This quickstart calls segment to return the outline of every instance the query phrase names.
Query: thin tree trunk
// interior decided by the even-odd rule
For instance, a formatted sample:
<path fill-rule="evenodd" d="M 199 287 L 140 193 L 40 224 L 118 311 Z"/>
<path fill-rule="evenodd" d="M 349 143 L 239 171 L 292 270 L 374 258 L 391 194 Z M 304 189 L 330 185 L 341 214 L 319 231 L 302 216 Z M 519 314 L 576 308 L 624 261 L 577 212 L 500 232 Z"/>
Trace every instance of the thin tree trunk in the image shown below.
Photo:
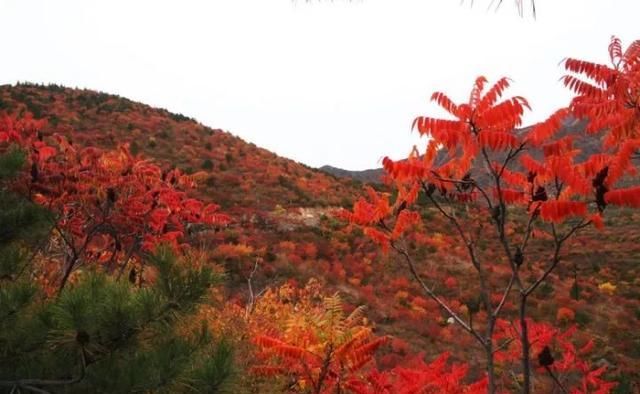
<path fill-rule="evenodd" d="M 530 345 L 528 333 L 528 327 L 526 319 L 526 309 L 527 295 L 521 295 L 519 313 L 520 318 L 521 334 L 520 336 L 522 349 L 521 355 L 522 359 L 523 384 L 522 393 L 525 394 L 530 394 L 531 390 L 531 376 L 530 353 Z"/>
<path fill-rule="evenodd" d="M 487 391 L 490 394 L 496 393 L 495 372 L 494 359 L 492 342 L 493 341 L 489 340 L 485 348 L 487 363 L 488 386 Z"/>
<path fill-rule="evenodd" d="M 76 264 L 77 258 L 73 257 L 68 263 L 67 267 L 65 269 L 60 285 L 59 284 L 57 295 L 59 296 L 63 290 L 70 276 L 70 275 L 75 267 L 75 262 Z"/>

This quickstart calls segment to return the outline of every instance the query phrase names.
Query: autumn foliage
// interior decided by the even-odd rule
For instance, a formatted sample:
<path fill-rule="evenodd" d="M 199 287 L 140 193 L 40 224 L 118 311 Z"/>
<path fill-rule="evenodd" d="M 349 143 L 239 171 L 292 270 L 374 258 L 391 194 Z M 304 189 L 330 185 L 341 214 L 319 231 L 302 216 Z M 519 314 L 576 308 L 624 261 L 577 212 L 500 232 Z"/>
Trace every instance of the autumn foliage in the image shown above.
<path fill-rule="evenodd" d="M 0 202 L 2 206 L 0 240 L 0 387 L 3 392 L 121 392 L 165 390 L 175 392 L 182 389 L 184 380 L 190 380 L 191 391 L 216 390 L 230 379 L 232 355 L 226 342 L 212 338 L 202 326 L 192 330 L 184 321 L 193 318 L 192 312 L 203 302 L 223 275 L 210 264 L 194 262 L 185 256 L 191 250 L 186 246 L 188 227 L 197 224 L 210 229 L 226 223 L 229 218 L 217 212 L 217 207 L 188 197 L 185 191 L 193 182 L 176 171 L 163 172 L 156 165 L 130 155 L 126 147 L 105 151 L 90 147 L 76 147 L 59 135 L 43 136 L 44 123 L 29 116 L 15 117 L 6 115 L 0 121 Z"/>
<path fill-rule="evenodd" d="M 613 37 L 609 49 L 611 66 L 567 58 L 563 65 L 569 73 L 562 81 L 577 95 L 567 108 L 560 109 L 545 121 L 527 129 L 520 129 L 524 112 L 531 109 L 527 100 L 520 96 L 503 98 L 512 81 L 503 77 L 490 86 L 484 76 L 476 79 L 467 102 L 457 103 L 442 92 L 434 93 L 431 98 L 450 118 L 416 117 L 412 127 L 429 140 L 423 153 L 414 148 L 406 160 L 397 161 L 385 157 L 383 165 L 397 194 L 394 201 L 386 194 L 367 189 L 368 197 L 356 202 L 352 211 L 342 213 L 342 217 L 361 227 L 368 236 L 385 250 L 393 249 L 408 268 L 423 293 L 430 298 L 483 348 L 486 354 L 489 393 L 508 388 L 531 392 L 534 379 L 533 356 L 545 359 L 548 349 L 540 346 L 545 341 L 535 338 L 539 326 L 527 318 L 527 307 L 533 294 L 549 277 L 560 263 L 564 244 L 587 225 L 603 229 L 605 211 L 609 205 L 639 207 L 640 187 L 633 186 L 636 170 L 631 158 L 640 148 L 640 44 L 636 41 L 623 51 L 619 40 Z M 477 274 L 477 296 L 483 313 L 477 322 L 484 325 L 484 331 L 474 327 L 472 316 L 466 317 L 429 282 L 427 273 L 413 256 L 416 242 L 425 241 L 415 233 L 428 233 L 429 225 L 420 215 L 427 203 L 448 221 L 466 253 L 467 262 Z M 513 341 L 518 344 L 520 366 L 513 366 L 524 377 L 522 382 L 498 381 L 494 371 L 499 358 L 501 317 L 511 305 L 518 307 Z M 589 367 L 571 345 L 563 345 L 563 370 L 570 364 L 587 375 L 571 392 L 608 392 L 614 386 L 598 380 L 604 370 Z M 494 236 L 503 256 L 488 257 L 478 244 Z M 584 134 L 561 132 L 562 126 L 581 120 L 589 122 Z M 540 249 L 544 238 L 553 240 L 541 262 Z M 549 378 L 563 391 L 568 389 L 549 371 Z M 543 367 L 550 367 L 554 360 L 542 360 Z M 463 220 L 462 215 L 474 218 L 475 223 Z"/>
<path fill-rule="evenodd" d="M 317 393 L 479 393 L 528 392 L 611 393 L 611 371 L 633 364 L 634 336 L 614 325 L 585 328 L 592 314 L 601 321 L 630 319 L 635 307 L 633 281 L 595 260 L 619 247 L 597 239 L 603 234 L 614 234 L 632 208 L 640 208 L 640 193 L 634 160 L 640 147 L 640 45 L 636 41 L 625 50 L 615 37 L 609 46 L 610 66 L 573 59 L 565 59 L 563 83 L 576 95 L 568 105 L 534 126 L 522 129 L 522 116 L 533 107 L 524 97 L 507 96 L 512 80 L 477 78 L 467 99 L 459 102 L 438 91 L 430 97 L 448 116 L 417 116 L 411 127 L 428 140 L 423 150 L 414 147 L 406 160 L 383 159 L 388 184 L 365 187 L 366 196 L 351 202 L 356 185 L 287 161 L 220 131 L 209 130 L 184 117 L 104 95 L 44 88 L 46 98 L 27 98 L 39 88 L 0 89 L 0 106 L 12 108 L 0 117 L 0 154 L 17 149 L 26 154 L 26 166 L 2 188 L 48 210 L 48 238 L 31 250 L 29 280 L 43 289 L 42 303 L 71 299 L 79 290 L 91 292 L 85 280 L 96 273 L 105 274 L 104 294 L 126 287 L 126 297 L 163 306 L 144 324 L 171 321 L 178 337 L 182 336 L 196 344 L 212 335 L 222 337 L 237 349 L 234 355 L 245 391 Z M 223 263 L 229 285 L 215 289 L 190 271 L 218 273 Z M 173 297 L 188 300 L 189 321 L 175 320 Z M 81 349 L 88 339 L 71 329 L 63 339 Z M 173 264 L 150 263 L 156 250 L 164 250 Z M 82 353 L 73 354 L 79 370 L 92 372 Z M 225 378 L 230 374 L 229 353 L 220 358 Z M 146 298 L 150 289 L 158 289 L 162 304 Z M 598 277 L 578 277 L 578 272 L 598 269 Z M 22 380 L 0 381 L 5 387 L 22 387 Z M 188 392 L 193 379 L 172 385 Z M 24 109 L 34 109 L 49 120 L 37 119 Z M 610 354 L 623 348 L 625 354 L 616 359 Z M 587 264 L 583 256 L 599 251 Z M 608 302 L 604 312 L 595 301 Z M 339 205 L 353 207 L 349 210 L 334 210 Z M 98 327 L 90 334 L 102 338 Z M 630 255 L 638 245 L 629 243 Z"/>
<path fill-rule="evenodd" d="M 258 349 L 257 357 L 260 363 L 252 368 L 253 373 L 261 377 L 276 376 L 282 377 L 285 390 L 319 393 L 330 393 L 344 390 L 357 392 L 365 384 L 364 373 L 373 362 L 376 350 L 389 341 L 386 336 L 376 337 L 366 319 L 363 307 L 356 308 L 349 314 L 344 313 L 342 300 L 337 294 L 330 297 L 322 297 L 317 281 L 311 281 L 304 288 L 298 290 L 288 285 L 267 292 L 262 298 L 253 312 L 252 325 L 257 332 L 253 340 Z"/>
<path fill-rule="evenodd" d="M 43 122 L 26 117 L 17 121 L 5 115 L 0 126 L 0 140 L 20 146 L 29 152 L 29 172 L 14 186 L 28 194 L 32 200 L 56 213 L 56 219 L 52 227 L 67 257 L 60 268 L 49 270 L 48 274 L 54 274 L 53 278 L 46 277 L 44 281 L 62 289 L 73 271 L 83 264 L 99 264 L 111 272 L 122 271 L 131 263 L 130 269 L 140 269 L 140 253 L 153 251 L 158 244 L 167 243 L 179 248 L 188 227 L 196 224 L 219 226 L 228 222 L 228 217 L 217 212 L 219 207 L 189 197 L 185 191 L 195 186 L 194 180 L 175 169 L 166 171 L 149 161 L 134 157 L 125 145 L 111 152 L 92 147 L 76 147 L 61 135 L 42 136 Z M 61 279 L 55 278 L 56 274 L 61 274 Z M 50 283 L 57 279 L 59 284 Z"/>

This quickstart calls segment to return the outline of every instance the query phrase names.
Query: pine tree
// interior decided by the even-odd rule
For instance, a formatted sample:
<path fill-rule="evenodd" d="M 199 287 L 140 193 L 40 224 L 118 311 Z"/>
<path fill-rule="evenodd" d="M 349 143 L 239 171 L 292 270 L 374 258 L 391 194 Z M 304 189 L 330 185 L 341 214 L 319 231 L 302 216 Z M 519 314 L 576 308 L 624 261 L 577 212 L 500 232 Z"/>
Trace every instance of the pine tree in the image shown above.
<path fill-rule="evenodd" d="M 206 298 L 210 288 L 220 282 L 221 276 L 208 267 L 197 268 L 182 261 L 168 247 L 161 247 L 153 254 L 148 256 L 148 265 L 157 271 L 157 278 L 150 286 L 139 287 L 124 278 L 119 280 L 96 269 L 81 272 L 77 281 L 66 288 L 56 297 L 47 297 L 36 282 L 36 261 L 45 257 L 53 214 L 11 191 L 11 181 L 25 169 L 26 157 L 20 150 L 11 148 L 0 154 L 0 393 L 51 393 L 206 392 L 220 392 L 228 388 L 234 374 L 232 346 L 223 339 L 213 339 L 205 323 L 195 323 L 189 317 Z"/>

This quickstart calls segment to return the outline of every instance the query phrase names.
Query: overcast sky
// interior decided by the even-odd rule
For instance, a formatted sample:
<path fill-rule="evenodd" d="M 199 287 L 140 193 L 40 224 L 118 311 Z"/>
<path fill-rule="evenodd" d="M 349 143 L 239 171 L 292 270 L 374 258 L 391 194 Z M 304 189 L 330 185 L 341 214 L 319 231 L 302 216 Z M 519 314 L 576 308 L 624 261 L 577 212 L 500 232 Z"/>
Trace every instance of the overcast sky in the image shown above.
<path fill-rule="evenodd" d="M 329 164 L 353 170 L 377 167 L 382 156 L 405 157 L 415 143 L 423 144 L 409 128 L 415 115 L 438 114 L 427 100 L 435 89 L 444 91 L 457 100 L 465 100 L 476 75 L 484 75 L 492 81 L 504 75 L 515 80 L 511 92 L 528 98 L 534 110 L 525 120 L 527 124 L 541 119 L 568 102 L 569 94 L 557 80 L 563 75 L 559 62 L 567 56 L 606 62 L 608 42 L 612 33 L 622 38 L 624 45 L 640 37 L 640 0 L 537 0 L 538 18 L 519 17 L 512 1 L 506 0 L 498 12 L 486 12 L 491 0 L 475 0 L 473 8 L 456 0 L 371 0 L 310 2 L 286 0 L 132 1 L 58 1 L 0 0 L 0 36 L 3 42 L 0 63 L 0 84 L 22 81 L 57 84 L 105 91 L 188 115 L 209 126 L 221 128 L 286 157 L 314 166 Z"/>

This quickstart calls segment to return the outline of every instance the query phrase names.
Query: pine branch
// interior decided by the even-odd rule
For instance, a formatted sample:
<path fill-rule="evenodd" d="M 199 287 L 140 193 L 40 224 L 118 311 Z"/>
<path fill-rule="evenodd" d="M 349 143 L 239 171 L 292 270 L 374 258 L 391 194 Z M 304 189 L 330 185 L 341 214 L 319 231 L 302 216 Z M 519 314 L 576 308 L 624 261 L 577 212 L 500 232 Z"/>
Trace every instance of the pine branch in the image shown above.
<path fill-rule="evenodd" d="M 40 389 L 34 386 L 64 386 L 76 384 L 80 382 L 84 379 L 86 372 L 86 359 L 84 349 L 81 349 L 81 370 L 79 376 L 69 379 L 64 380 L 48 379 L 20 379 L 12 381 L 0 381 L 0 386 L 12 387 L 12 390 L 16 388 L 22 388 L 41 393 L 48 393 L 47 391 Z"/>

